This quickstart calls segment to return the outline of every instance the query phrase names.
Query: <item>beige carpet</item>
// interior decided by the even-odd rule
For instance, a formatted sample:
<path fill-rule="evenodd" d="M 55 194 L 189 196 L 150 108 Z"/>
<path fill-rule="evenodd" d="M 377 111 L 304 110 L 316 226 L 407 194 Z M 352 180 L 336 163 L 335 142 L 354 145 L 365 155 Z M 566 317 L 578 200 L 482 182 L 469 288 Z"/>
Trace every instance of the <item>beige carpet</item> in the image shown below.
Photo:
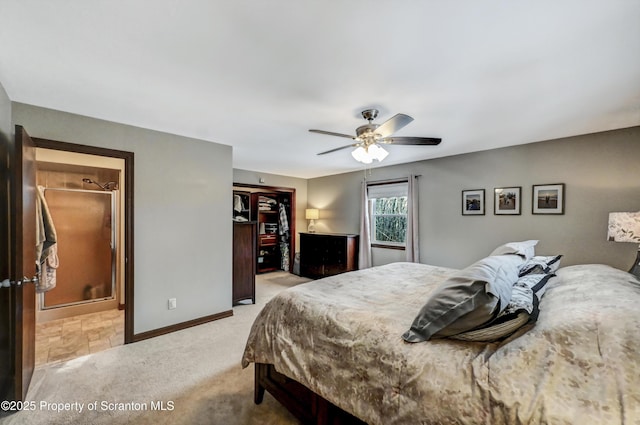
<path fill-rule="evenodd" d="M 240 360 L 251 325 L 263 305 L 280 290 L 309 280 L 282 271 L 258 276 L 257 283 L 256 304 L 234 306 L 234 316 L 166 335 L 88 355 L 66 362 L 36 368 L 27 398 L 27 405 L 31 410 L 0 417 L 0 424 L 225 424 L 298 424 L 297 420 L 267 393 L 262 404 L 253 404 L 253 367 L 242 370 Z"/>

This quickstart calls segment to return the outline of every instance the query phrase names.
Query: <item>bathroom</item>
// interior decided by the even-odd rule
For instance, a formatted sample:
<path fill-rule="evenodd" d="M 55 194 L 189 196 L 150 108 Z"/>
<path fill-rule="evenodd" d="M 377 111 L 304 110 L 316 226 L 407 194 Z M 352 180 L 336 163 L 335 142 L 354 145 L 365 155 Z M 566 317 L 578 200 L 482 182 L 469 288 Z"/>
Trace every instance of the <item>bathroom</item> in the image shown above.
<path fill-rule="evenodd" d="M 36 183 L 44 198 L 45 205 L 54 227 L 57 258 L 53 267 L 55 271 L 55 285 L 36 295 L 36 365 L 66 360 L 119 345 L 124 344 L 124 251 L 120 243 L 124 238 L 123 214 L 124 194 L 120 189 L 124 180 L 124 159 L 36 148 Z"/>

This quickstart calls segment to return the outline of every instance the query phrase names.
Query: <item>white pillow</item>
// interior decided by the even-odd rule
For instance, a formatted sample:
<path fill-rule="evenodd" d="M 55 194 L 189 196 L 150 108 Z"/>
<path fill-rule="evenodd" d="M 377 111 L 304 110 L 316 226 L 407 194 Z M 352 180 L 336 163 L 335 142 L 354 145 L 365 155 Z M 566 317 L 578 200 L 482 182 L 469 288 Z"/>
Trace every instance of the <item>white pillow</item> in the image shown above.
<path fill-rule="evenodd" d="M 526 240 L 528 241 L 516 242 L 511 242 L 500 246 L 493 251 L 490 255 L 491 256 L 514 254 L 522 256 L 526 260 L 531 259 L 535 254 L 535 245 L 540 241 L 536 240 Z"/>

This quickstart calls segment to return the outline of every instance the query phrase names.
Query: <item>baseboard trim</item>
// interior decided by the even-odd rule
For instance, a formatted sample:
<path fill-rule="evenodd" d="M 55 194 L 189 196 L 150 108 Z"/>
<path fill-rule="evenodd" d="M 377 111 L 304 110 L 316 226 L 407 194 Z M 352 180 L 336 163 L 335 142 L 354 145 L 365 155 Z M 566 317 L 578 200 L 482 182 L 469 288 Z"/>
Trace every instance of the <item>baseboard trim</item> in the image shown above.
<path fill-rule="evenodd" d="M 223 312 L 208 316 L 203 317 L 157 329 L 133 335 L 133 342 L 136 342 L 185 329 L 213 321 L 233 316 L 233 310 L 229 310 Z"/>

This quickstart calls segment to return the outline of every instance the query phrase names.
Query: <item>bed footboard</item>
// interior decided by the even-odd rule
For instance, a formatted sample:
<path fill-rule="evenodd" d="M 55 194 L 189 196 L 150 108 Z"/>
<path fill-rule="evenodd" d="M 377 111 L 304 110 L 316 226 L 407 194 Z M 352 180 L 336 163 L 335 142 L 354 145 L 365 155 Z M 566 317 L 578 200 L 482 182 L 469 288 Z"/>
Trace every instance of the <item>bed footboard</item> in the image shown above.
<path fill-rule="evenodd" d="M 334 405 L 296 381 L 277 372 L 272 364 L 255 363 L 255 372 L 254 402 L 259 405 L 262 401 L 266 390 L 304 424 L 325 425 L 364 425 L 364 422 Z"/>

